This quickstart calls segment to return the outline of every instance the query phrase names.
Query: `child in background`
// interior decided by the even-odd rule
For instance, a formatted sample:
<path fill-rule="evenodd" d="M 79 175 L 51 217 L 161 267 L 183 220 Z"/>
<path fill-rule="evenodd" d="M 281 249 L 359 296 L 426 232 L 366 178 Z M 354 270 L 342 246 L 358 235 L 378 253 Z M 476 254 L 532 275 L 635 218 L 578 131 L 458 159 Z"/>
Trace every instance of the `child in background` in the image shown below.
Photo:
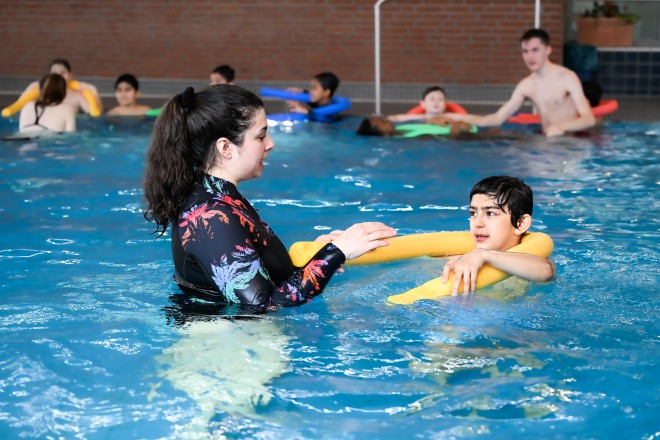
<path fill-rule="evenodd" d="M 425 114 L 404 114 L 392 115 L 387 118 L 395 122 L 420 121 L 424 121 L 434 117 L 439 116 L 446 112 L 446 95 L 444 89 L 438 86 L 432 86 L 423 91 L 422 98 L 419 104 L 425 110 Z"/>
<path fill-rule="evenodd" d="M 210 85 L 221 84 L 234 84 L 235 70 L 229 65 L 224 64 L 217 67 L 211 72 L 210 77 Z"/>
<path fill-rule="evenodd" d="M 107 112 L 107 115 L 120 116 L 138 116 L 145 115 L 151 108 L 145 105 L 138 104 L 137 100 L 140 94 L 139 91 L 139 83 L 136 77 L 130 74 L 123 74 L 116 79 L 115 86 L 115 95 L 118 105 Z"/>
<path fill-rule="evenodd" d="M 477 248 L 467 254 L 451 257 L 443 269 L 442 279 L 445 283 L 452 272 L 456 274 L 452 294 L 458 294 L 459 284 L 463 282 L 463 293 L 474 292 L 476 288 L 477 272 L 485 263 L 493 267 L 529 281 L 551 281 L 555 276 L 557 270 L 550 259 L 527 254 L 504 252 L 519 244 L 523 235 L 529 230 L 532 221 L 533 195 L 531 188 L 520 179 L 507 176 L 493 176 L 482 180 L 473 187 L 470 194 L 470 229 Z"/>
<path fill-rule="evenodd" d="M 314 76 L 311 81 L 309 93 L 310 99 L 310 103 L 303 103 L 295 101 L 286 101 L 289 111 L 291 112 L 307 114 L 310 116 L 310 120 L 320 122 L 332 122 L 338 119 L 338 114 L 326 115 L 315 115 L 311 110 L 330 104 L 336 90 L 340 83 L 339 78 L 334 74 L 330 72 L 323 72 Z M 291 88 L 287 90 L 295 92 L 306 92 L 298 88 Z"/>

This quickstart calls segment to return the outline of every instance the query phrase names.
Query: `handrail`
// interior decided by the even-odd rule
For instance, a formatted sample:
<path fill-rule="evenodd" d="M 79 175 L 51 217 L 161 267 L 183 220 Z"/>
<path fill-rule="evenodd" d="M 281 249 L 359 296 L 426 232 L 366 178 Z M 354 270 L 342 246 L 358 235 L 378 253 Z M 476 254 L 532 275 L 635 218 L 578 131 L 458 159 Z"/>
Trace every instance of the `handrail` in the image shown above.
<path fill-rule="evenodd" d="M 381 86 L 380 82 L 381 78 L 380 65 L 380 5 L 387 0 L 378 0 L 374 6 L 374 25 L 375 31 L 374 35 L 375 53 L 375 116 L 381 116 Z"/>

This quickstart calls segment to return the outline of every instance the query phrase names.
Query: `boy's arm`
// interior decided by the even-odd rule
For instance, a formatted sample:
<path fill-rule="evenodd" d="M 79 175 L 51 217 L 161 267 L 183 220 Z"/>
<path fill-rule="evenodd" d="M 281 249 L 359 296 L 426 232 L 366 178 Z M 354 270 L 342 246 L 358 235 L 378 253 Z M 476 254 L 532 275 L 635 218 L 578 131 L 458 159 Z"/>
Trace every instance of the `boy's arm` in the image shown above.
<path fill-rule="evenodd" d="M 451 260 L 445 265 L 442 276 L 443 282 L 446 282 L 450 272 L 456 272 L 452 294 L 457 294 L 461 281 L 463 281 L 463 292 L 472 292 L 476 289 L 477 273 L 485 263 L 495 268 L 530 281 L 551 281 L 555 276 L 556 270 L 554 265 L 549 259 L 527 254 L 508 252 L 493 251 L 482 249 L 476 249 L 464 255 Z"/>
<path fill-rule="evenodd" d="M 561 135 L 568 131 L 577 131 L 586 129 L 594 126 L 596 122 L 596 118 L 593 114 L 590 104 L 584 94 L 582 86 L 579 79 L 576 74 L 572 72 L 567 72 L 566 77 L 567 89 L 578 113 L 578 117 L 574 119 L 555 125 L 551 126 L 544 130 L 545 136 L 556 136 Z"/>

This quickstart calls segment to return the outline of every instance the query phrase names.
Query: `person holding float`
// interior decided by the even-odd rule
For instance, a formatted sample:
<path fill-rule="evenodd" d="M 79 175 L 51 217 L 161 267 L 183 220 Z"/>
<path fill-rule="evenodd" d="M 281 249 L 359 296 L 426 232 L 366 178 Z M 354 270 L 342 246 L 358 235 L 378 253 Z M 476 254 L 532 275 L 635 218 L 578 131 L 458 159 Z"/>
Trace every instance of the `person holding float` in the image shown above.
<path fill-rule="evenodd" d="M 464 108 L 457 104 L 446 100 L 446 94 L 444 89 L 439 86 L 431 86 L 424 90 L 421 100 L 418 105 L 410 110 L 405 114 L 389 115 L 388 119 L 394 122 L 421 121 L 425 121 L 434 117 L 443 115 L 445 113 L 454 113 L 467 114 Z"/>
<path fill-rule="evenodd" d="M 356 224 L 343 231 L 335 231 L 318 239 L 326 241 L 314 255 L 298 267 L 294 266 L 284 245 L 237 188 L 241 182 L 261 176 L 267 158 L 275 146 L 268 131 L 263 101 L 251 92 L 238 86 L 226 85 L 212 85 L 196 93 L 191 87 L 169 101 L 156 121 L 148 151 L 144 185 L 144 192 L 147 203 L 145 218 L 156 223 L 156 232 L 164 233 L 172 225 L 172 249 L 175 271 L 175 280 L 186 293 L 222 304 L 246 305 L 257 312 L 279 307 L 298 306 L 319 295 L 337 269 L 347 260 L 354 259 L 374 249 L 389 245 L 387 239 L 397 234 L 394 229 L 378 222 Z"/>
<path fill-rule="evenodd" d="M 517 85 L 510 99 L 496 112 L 485 116 L 456 114 L 447 116 L 455 120 L 462 121 L 481 127 L 501 125 L 521 107 L 526 99 L 531 100 L 537 111 L 545 136 L 558 136 L 568 132 L 584 130 L 595 125 L 596 120 L 578 77 L 574 72 L 562 66 L 553 63 L 548 59 L 552 51 L 549 35 L 543 29 L 530 29 L 521 36 L 522 57 L 531 73 Z"/>
<path fill-rule="evenodd" d="M 544 282 L 554 279 L 556 271 L 554 263 L 548 258 L 553 251 L 553 241 L 548 235 L 538 232 L 528 232 L 532 222 L 533 196 L 531 188 L 520 179 L 507 176 L 494 176 L 482 180 L 473 187 L 470 196 L 470 232 L 440 232 L 420 234 L 391 238 L 389 246 L 375 250 L 346 264 L 375 264 L 423 256 L 440 257 L 451 257 L 443 269 L 442 276 L 402 294 L 390 296 L 387 301 L 396 304 L 409 304 L 422 299 L 434 299 L 445 296 L 471 292 L 497 283 L 514 276 L 530 281 Z M 314 242 L 296 242 L 289 251 L 295 264 L 305 260 L 322 245 Z"/>
<path fill-rule="evenodd" d="M 311 81 L 309 92 L 299 88 L 290 88 L 286 90 L 265 87 L 261 89 L 261 95 L 267 97 L 285 99 L 290 113 L 284 114 L 268 115 L 268 119 L 276 121 L 289 120 L 308 120 L 316 122 L 336 122 L 339 118 L 339 113 L 346 110 L 350 107 L 350 99 L 334 95 L 340 83 L 339 77 L 330 72 L 323 72 L 314 76 Z"/>
<path fill-rule="evenodd" d="M 64 103 L 73 107 L 77 112 L 82 111 L 89 114 L 94 117 L 100 116 L 102 112 L 102 104 L 96 87 L 88 83 L 80 81 L 74 80 L 70 63 L 64 59 L 56 59 L 51 62 L 50 69 L 50 73 L 58 74 L 65 78 L 67 85 L 67 91 Z M 36 81 L 28 85 L 17 101 L 2 110 L 2 117 L 9 117 L 21 110 L 25 104 L 36 99 L 40 94 L 39 83 Z"/>

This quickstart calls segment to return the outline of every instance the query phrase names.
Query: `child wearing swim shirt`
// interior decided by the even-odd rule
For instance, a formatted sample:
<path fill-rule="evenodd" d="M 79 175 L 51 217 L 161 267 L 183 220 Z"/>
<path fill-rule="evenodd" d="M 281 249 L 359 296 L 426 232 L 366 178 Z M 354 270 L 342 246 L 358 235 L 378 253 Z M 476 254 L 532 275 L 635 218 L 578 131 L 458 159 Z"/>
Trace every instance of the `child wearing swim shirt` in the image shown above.
<path fill-rule="evenodd" d="M 308 114 L 311 121 L 322 122 L 333 122 L 339 118 L 339 114 L 325 115 L 314 114 L 313 110 L 323 106 L 331 104 L 334 94 L 340 83 L 339 78 L 334 74 L 330 72 L 323 72 L 318 74 L 311 80 L 309 93 L 311 101 L 307 104 L 295 101 L 286 101 L 287 105 L 290 112 Z M 290 88 L 289 91 L 300 92 L 305 92 L 304 90 L 296 88 Z"/>
<path fill-rule="evenodd" d="M 443 269 L 442 281 L 446 282 L 451 273 L 455 273 L 452 295 L 458 294 L 459 286 L 463 281 L 463 293 L 474 292 L 476 288 L 477 274 L 480 268 L 485 264 L 526 280 L 543 282 L 552 280 L 556 273 L 556 268 L 551 260 L 533 255 L 509 252 L 505 251 L 519 244 L 523 236 L 529 229 L 532 223 L 533 195 L 531 188 L 520 179 L 507 176 L 492 176 L 482 180 L 473 187 L 470 194 L 470 230 L 477 248 L 467 254 L 451 257 Z"/>
<path fill-rule="evenodd" d="M 116 79 L 115 86 L 115 95 L 118 105 L 107 112 L 107 115 L 116 116 L 139 116 L 144 115 L 151 109 L 148 106 L 139 104 L 137 100 L 140 94 L 139 91 L 139 83 L 136 77 L 130 74 L 123 74 Z"/>
<path fill-rule="evenodd" d="M 446 95 L 444 89 L 439 86 L 431 86 L 424 90 L 422 95 L 422 99 L 418 104 L 425 110 L 425 114 L 404 114 L 392 115 L 387 118 L 395 122 L 422 121 L 441 115 L 446 112 Z"/>

